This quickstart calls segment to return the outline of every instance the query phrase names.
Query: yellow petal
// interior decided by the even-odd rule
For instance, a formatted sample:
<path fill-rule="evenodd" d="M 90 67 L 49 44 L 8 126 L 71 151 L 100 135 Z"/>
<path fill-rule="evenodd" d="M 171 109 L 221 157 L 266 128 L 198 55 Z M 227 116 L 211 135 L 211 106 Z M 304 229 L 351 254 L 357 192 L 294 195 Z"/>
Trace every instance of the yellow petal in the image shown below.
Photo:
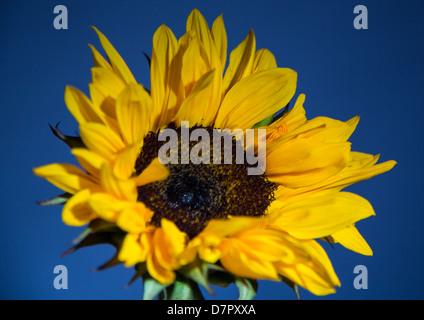
<path fill-rule="evenodd" d="M 125 266 L 128 267 L 132 266 L 139 262 L 144 261 L 141 256 L 142 251 L 139 244 L 138 240 L 140 236 L 139 234 L 134 234 L 128 233 L 125 237 L 120 250 L 119 251 L 118 259 L 124 262 Z"/>
<path fill-rule="evenodd" d="M 107 158 L 110 159 L 118 153 L 125 148 L 125 146 L 122 140 L 115 131 L 104 125 L 95 123 L 85 123 L 80 125 L 80 131 L 81 137 L 85 145 L 91 150 L 98 153 Z"/>
<path fill-rule="evenodd" d="M 166 179 L 169 175 L 169 170 L 165 165 L 161 164 L 158 158 L 155 158 L 143 172 L 138 176 L 134 178 L 133 179 L 136 185 L 139 186 L 145 185 L 153 182 L 160 181 Z"/>
<path fill-rule="evenodd" d="M 205 123 L 211 123 L 216 115 L 217 105 L 214 105 L 214 99 L 217 95 L 214 95 L 215 90 L 215 86 L 220 84 L 214 82 L 215 78 L 215 69 L 203 75 L 203 76 L 195 82 L 195 85 L 189 95 L 182 104 L 176 117 L 176 122 L 179 123 L 182 121 L 189 121 L 189 125 L 193 126 L 197 124 L 201 124 L 208 125 Z"/>
<path fill-rule="evenodd" d="M 265 49 L 261 49 L 256 52 L 253 64 L 252 73 L 253 73 L 274 68 L 277 68 L 277 65 L 276 60 L 274 56 L 269 50 Z"/>
<path fill-rule="evenodd" d="M 274 136 L 274 131 L 279 130 L 283 125 L 285 128 L 284 134 L 291 132 L 295 130 L 302 125 L 307 121 L 305 114 L 305 110 L 303 106 L 305 99 L 305 95 L 301 94 L 297 99 L 294 107 L 283 116 L 279 119 L 267 127 L 266 126 L 267 132 L 267 141 L 271 142 L 272 141 L 277 139 L 281 137 L 281 133 Z"/>
<path fill-rule="evenodd" d="M 305 100 L 305 95 L 301 94 L 298 98 L 293 108 L 289 111 L 283 116 L 268 126 L 260 128 L 266 129 L 266 143 L 268 144 L 279 139 L 283 139 L 287 140 L 294 136 L 293 134 L 287 135 L 301 126 L 307 121 L 303 104 Z"/>
<path fill-rule="evenodd" d="M 221 72 L 225 72 L 224 71 L 226 65 L 227 51 L 227 36 L 222 15 L 221 15 L 216 18 L 216 19 L 213 24 L 211 29 L 211 33 L 214 41 L 218 56 L 220 57 L 221 65 Z"/>
<path fill-rule="evenodd" d="M 123 200 L 127 200 L 131 202 L 136 202 L 137 198 L 137 189 L 133 179 L 123 180 L 120 179 L 114 175 L 113 170 L 109 165 L 105 164 L 101 170 L 101 183 L 106 192 L 114 196 L 119 199 Z"/>
<path fill-rule="evenodd" d="M 124 91 L 119 96 L 116 102 L 116 114 L 121 133 L 126 143 L 130 145 L 141 140 L 150 130 L 150 121 L 149 121 L 153 108 L 153 103 L 149 95 L 141 85 L 133 83 L 128 85 Z"/>
<path fill-rule="evenodd" d="M 324 143 L 315 139 L 299 137 L 290 141 L 278 144 L 275 143 L 267 145 L 266 171 L 269 180 L 280 184 L 287 187 L 296 188 L 315 184 L 328 178 L 338 173 L 345 167 L 348 160 L 350 149 L 350 144 L 346 142 L 340 143 Z"/>
<path fill-rule="evenodd" d="M 95 122 L 102 123 L 102 118 L 100 112 L 83 93 L 79 90 L 71 86 L 66 86 L 64 99 L 67 106 L 69 110 L 76 120 L 81 124 L 88 122 Z"/>
<path fill-rule="evenodd" d="M 200 78 L 211 69 L 209 58 L 204 47 L 199 38 L 196 34 L 192 33 L 186 33 L 180 40 L 180 49 L 182 53 L 182 62 L 181 79 L 185 89 L 185 95 L 187 96 L 191 92 L 193 87 Z"/>
<path fill-rule="evenodd" d="M 155 109 L 154 114 L 158 117 L 156 121 L 157 126 L 168 124 L 167 112 L 169 111 L 177 105 L 177 101 L 182 89 L 181 78 L 181 70 L 177 70 L 181 62 L 177 63 L 176 56 L 179 48 L 177 40 L 171 30 L 167 26 L 163 25 L 158 28 L 153 37 L 153 45 L 150 69 L 151 77 L 151 97 L 152 97 Z"/>
<path fill-rule="evenodd" d="M 171 270 L 164 268 L 158 261 L 156 255 L 149 255 L 147 258 L 147 268 L 150 275 L 158 281 L 163 284 L 170 284 L 174 282 L 176 278 L 175 272 Z"/>
<path fill-rule="evenodd" d="M 216 128 L 243 129 L 251 128 L 258 122 L 275 113 L 287 104 L 293 96 L 296 89 L 297 73 L 290 69 L 278 68 L 258 72 L 247 77 L 236 83 L 226 95 L 219 110 L 215 124 Z"/>
<path fill-rule="evenodd" d="M 66 164 L 52 164 L 44 166 L 33 169 L 34 174 L 44 178 L 57 187 L 69 193 L 74 194 L 83 189 L 90 189 L 94 190 L 99 188 L 99 186 L 94 178 L 93 178 L 74 165 Z"/>
<path fill-rule="evenodd" d="M 251 256 L 249 248 L 244 245 L 239 239 L 230 239 L 225 241 L 225 252 L 220 259 L 223 266 L 226 269 L 231 273 L 242 277 L 246 277 L 256 279 L 270 279 L 277 280 L 278 276 L 277 272 L 272 262 L 261 259 Z"/>
<path fill-rule="evenodd" d="M 71 151 L 72 153 L 76 158 L 81 166 L 88 172 L 92 175 L 96 177 L 99 177 L 100 170 L 101 166 L 105 163 L 106 159 L 101 156 L 100 155 L 85 148 L 73 148 Z"/>
<path fill-rule="evenodd" d="M 88 207 L 87 201 L 91 194 L 88 189 L 84 189 L 76 194 L 68 200 L 63 209 L 62 214 L 62 218 L 64 223 L 71 226 L 82 226 L 86 224 L 97 217 L 97 216 L 89 206 Z"/>
<path fill-rule="evenodd" d="M 149 209 L 143 204 L 143 203 L 139 202 L 134 205 L 128 207 L 121 211 L 117 221 L 117 224 L 122 230 L 133 233 L 140 233 L 146 230 L 146 226 L 147 222 L 152 218 L 153 212 Z"/>
<path fill-rule="evenodd" d="M 89 45 L 89 46 L 92 52 L 94 64 L 97 67 L 99 67 L 107 69 L 111 71 L 113 70 L 110 64 L 104 58 L 95 48 L 95 47 L 90 44 Z"/>
<path fill-rule="evenodd" d="M 104 98 L 109 97 L 116 99 L 118 96 L 126 86 L 125 82 L 117 75 L 111 70 L 105 68 L 93 67 L 91 70 L 92 78 L 92 82 L 91 86 L 95 86 L 101 93 Z M 112 111 L 103 109 L 107 115 L 111 115 L 115 114 Z"/>
<path fill-rule="evenodd" d="M 331 236 L 335 242 L 339 242 L 342 245 L 348 249 L 364 255 L 370 256 L 373 254 L 372 250 L 366 241 L 359 232 L 354 225 L 352 225 L 332 234 Z"/>
<path fill-rule="evenodd" d="M 117 156 L 114 164 L 113 165 L 113 172 L 116 177 L 123 180 L 127 179 L 135 173 L 135 166 L 137 158 L 140 152 L 141 146 L 140 144 L 134 144 L 128 147 Z"/>
<path fill-rule="evenodd" d="M 318 187 L 327 189 L 340 190 L 348 186 L 361 181 L 369 179 L 377 175 L 381 174 L 390 170 L 396 165 L 396 161 L 391 160 L 376 165 L 363 167 L 364 168 L 352 169 L 350 166 L 340 172 L 335 176 L 326 181 L 325 186 L 318 186 Z M 324 182 L 321 183 L 324 184 Z"/>
<path fill-rule="evenodd" d="M 269 226 L 282 230 L 299 239 L 313 239 L 322 238 L 330 235 L 343 229 L 359 220 L 363 219 L 375 214 L 373 208 L 367 200 L 355 194 L 346 192 L 340 192 L 335 194 L 311 197 L 297 202 L 292 203 L 282 208 L 280 212 L 276 214 L 275 219 Z"/>
<path fill-rule="evenodd" d="M 378 162 L 380 155 L 375 155 L 358 152 L 352 151 L 350 154 L 349 158 L 348 167 L 353 170 L 356 169 L 364 168 L 370 166 L 371 166 Z"/>
<path fill-rule="evenodd" d="M 212 51 L 216 49 L 215 48 L 212 42 L 212 38 L 210 32 L 207 22 L 201 13 L 195 8 L 190 14 L 187 20 L 186 29 L 187 33 L 194 31 L 199 38 L 200 42 L 201 42 L 209 61 L 211 60 Z"/>
<path fill-rule="evenodd" d="M 132 266 L 137 263 L 146 261 L 147 257 L 152 251 L 152 234 L 151 230 L 138 234 L 140 233 L 128 233 L 125 238 L 121 249 L 119 252 L 118 260 L 124 261 L 126 267 Z"/>
<path fill-rule="evenodd" d="M 170 244 L 170 246 L 169 246 L 174 254 L 178 254 L 182 252 L 184 249 L 186 244 L 187 238 L 187 237 L 184 232 L 180 231 L 173 221 L 171 221 L 166 219 L 162 219 L 161 222 L 161 227 L 164 233 L 169 240 Z"/>
<path fill-rule="evenodd" d="M 122 211 L 129 207 L 131 204 L 125 201 L 122 201 L 113 195 L 106 193 L 95 193 L 88 198 L 88 203 L 90 207 L 98 216 L 107 221 L 116 222 Z"/>
<path fill-rule="evenodd" d="M 243 41 L 231 52 L 229 60 L 229 65 L 225 73 L 223 81 L 223 91 L 224 95 L 227 92 L 239 81 L 250 74 L 252 69 L 256 47 L 256 41 L 255 36 L 253 30 L 251 30 Z"/>
<path fill-rule="evenodd" d="M 136 81 L 134 77 L 125 62 L 107 38 L 95 27 L 92 28 L 96 31 L 102 46 L 106 53 L 112 65 L 113 70 L 127 83 L 134 82 Z"/>
<path fill-rule="evenodd" d="M 326 142 L 343 142 L 347 141 L 355 129 L 360 117 L 355 117 L 346 122 L 344 122 L 326 117 L 317 117 L 308 121 L 304 124 L 283 137 L 286 140 L 296 136 L 301 136 L 305 138 L 313 137 L 318 140 Z"/>
<path fill-rule="evenodd" d="M 335 292 L 334 286 L 340 286 L 340 282 L 335 273 L 330 260 L 325 252 L 317 242 L 313 241 L 298 242 L 310 258 L 308 260 L 294 264 L 287 264 L 280 262 L 275 263 L 275 266 L 279 274 L 287 278 L 316 295 L 327 295 Z"/>

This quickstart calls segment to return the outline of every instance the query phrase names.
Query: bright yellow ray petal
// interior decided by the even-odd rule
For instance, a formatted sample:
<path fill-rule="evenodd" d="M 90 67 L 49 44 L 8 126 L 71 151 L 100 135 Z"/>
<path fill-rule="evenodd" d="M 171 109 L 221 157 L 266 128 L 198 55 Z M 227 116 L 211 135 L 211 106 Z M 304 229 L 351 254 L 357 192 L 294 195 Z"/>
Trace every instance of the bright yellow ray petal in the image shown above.
<path fill-rule="evenodd" d="M 95 193 L 89 197 L 88 202 L 89 206 L 98 216 L 107 221 L 116 222 L 120 215 L 123 210 L 127 209 L 130 205 L 127 201 L 122 201 L 113 195 L 106 193 Z"/>
<path fill-rule="evenodd" d="M 294 237 L 301 239 L 313 239 L 322 238 L 330 235 L 343 229 L 359 220 L 363 219 L 375 214 L 373 208 L 367 200 L 355 194 L 346 192 L 340 192 L 335 194 L 312 197 L 296 202 L 290 204 L 282 208 L 280 212 L 276 214 L 275 219 L 270 226 L 287 232 Z"/>
<path fill-rule="evenodd" d="M 143 203 L 139 202 L 122 210 L 117 220 L 117 224 L 122 230 L 133 233 L 140 233 L 146 230 L 146 223 L 152 218 L 153 212 L 149 209 L 143 204 Z"/>
<path fill-rule="evenodd" d="M 327 295 L 335 292 L 334 286 L 340 286 L 340 282 L 335 273 L 330 260 L 325 252 L 317 242 L 313 241 L 304 241 L 306 242 L 299 243 L 308 255 L 309 255 L 310 259 L 306 261 L 291 265 L 280 262 L 275 263 L 278 273 L 285 277 L 316 295 Z"/>
<path fill-rule="evenodd" d="M 353 184 L 373 177 L 388 171 L 392 169 L 396 165 L 396 161 L 389 161 L 375 165 L 379 157 L 377 156 L 355 152 L 350 152 L 350 158 L 346 167 L 336 174 L 318 183 L 310 185 L 306 187 L 298 189 L 293 189 L 287 188 L 275 196 L 281 200 L 290 202 L 299 201 L 305 198 L 310 197 L 313 193 L 325 191 L 329 194 L 337 192 Z"/>
<path fill-rule="evenodd" d="M 216 127 L 233 129 L 240 128 L 250 128 L 258 122 L 273 114 L 286 105 L 293 96 L 296 89 L 297 73 L 290 69 L 278 68 L 258 72 L 247 77 L 236 83 L 226 95 L 219 110 L 215 124 Z"/>
<path fill-rule="evenodd" d="M 109 159 L 125 148 L 125 145 L 122 140 L 115 131 L 104 125 L 95 123 L 85 123 L 80 125 L 80 131 L 81 137 L 84 143 L 89 149 L 94 151 Z"/>
<path fill-rule="evenodd" d="M 107 69 L 111 71 L 113 70 L 111 66 L 107 60 L 99 53 L 93 45 L 89 44 L 89 46 L 92 52 L 94 64 L 97 67 L 99 67 Z"/>
<path fill-rule="evenodd" d="M 130 178 L 135 172 L 135 166 L 137 158 L 140 152 L 141 144 L 133 144 L 125 149 L 117 156 L 113 165 L 113 172 L 116 177 L 123 180 Z"/>
<path fill-rule="evenodd" d="M 213 24 L 211 29 L 211 33 L 213 38 L 218 55 L 220 57 L 221 65 L 221 70 L 223 73 L 226 65 L 227 53 L 227 36 L 222 15 L 221 15 L 216 18 L 216 19 Z"/>
<path fill-rule="evenodd" d="M 86 224 L 97 217 L 97 216 L 89 206 L 88 207 L 87 201 L 91 194 L 91 193 L 88 189 L 84 189 L 76 194 L 67 201 L 62 212 L 62 218 L 64 223 L 71 226 L 82 226 Z"/>
<path fill-rule="evenodd" d="M 125 142 L 129 145 L 138 142 L 143 139 L 146 134 L 150 131 L 150 118 L 153 108 L 153 103 L 149 95 L 141 85 L 133 83 L 128 85 L 124 91 L 119 96 L 116 102 L 116 114 L 121 133 Z"/>
<path fill-rule="evenodd" d="M 190 14 L 187 20 L 186 26 L 186 30 L 189 34 L 189 32 L 194 31 L 197 36 L 202 44 L 209 61 L 211 60 L 212 51 L 216 50 L 213 44 L 211 34 L 206 20 L 200 12 L 195 8 Z"/>
<path fill-rule="evenodd" d="M 274 68 L 277 68 L 277 64 L 276 60 L 274 56 L 269 50 L 265 49 L 259 49 L 255 54 L 252 70 L 252 74 L 253 73 Z"/>
<path fill-rule="evenodd" d="M 366 241 L 362 236 L 354 225 L 352 225 L 332 234 L 331 237 L 334 241 L 339 243 L 348 249 L 354 251 L 363 255 L 371 256 L 373 254 L 372 250 Z"/>
<path fill-rule="evenodd" d="M 211 69 L 211 65 L 205 49 L 199 38 L 196 34 L 192 33 L 186 33 L 180 40 L 180 48 L 182 55 L 182 62 L 181 79 L 185 89 L 185 96 L 189 95 L 193 87 L 199 79 Z"/>
<path fill-rule="evenodd" d="M 296 188 L 315 184 L 328 178 L 338 173 L 345 167 L 348 160 L 350 149 L 350 143 L 345 142 L 341 143 L 325 143 L 311 139 L 299 137 L 290 141 L 277 145 L 267 145 L 266 171 L 268 178 L 272 181 L 288 187 Z"/>
<path fill-rule="evenodd" d="M 102 117 L 98 108 L 94 106 L 88 98 L 79 90 L 71 86 L 66 86 L 64 98 L 67 106 L 69 110 L 74 117 L 80 124 L 88 122 L 93 122 L 102 123 Z"/>
<path fill-rule="evenodd" d="M 253 62 L 256 49 L 256 41 L 255 36 L 253 30 L 250 31 L 244 40 L 231 52 L 229 60 L 229 64 L 224 76 L 223 83 L 223 92 L 224 94 L 228 91 L 239 81 L 250 74 L 252 69 Z"/>
<path fill-rule="evenodd" d="M 139 186 L 145 185 L 153 182 L 160 181 L 166 179 L 169 175 L 169 170 L 165 165 L 161 164 L 158 158 L 155 158 L 143 172 L 138 176 L 134 178 L 133 179 L 136 185 Z"/>
<path fill-rule="evenodd" d="M 117 75 L 112 71 L 108 69 L 96 67 L 91 68 L 92 79 L 93 85 L 97 87 L 97 88 L 102 94 L 103 98 L 110 97 L 116 99 L 121 92 L 126 86 L 125 82 Z M 113 113 L 106 110 L 104 110 L 106 114 L 113 115 Z"/>
<path fill-rule="evenodd" d="M 101 183 L 106 192 L 114 196 L 119 199 L 123 200 L 127 200 L 134 203 L 137 199 L 137 189 L 135 183 L 132 179 L 124 180 L 120 179 L 114 175 L 113 170 L 109 165 L 105 164 L 101 169 Z"/>
<path fill-rule="evenodd" d="M 118 255 L 118 260 L 123 261 L 125 266 L 128 267 L 132 266 L 139 262 L 145 261 L 145 257 L 143 257 L 142 252 L 139 241 L 140 236 L 137 232 L 136 234 L 128 233 L 125 237 Z"/>
<path fill-rule="evenodd" d="M 216 114 L 217 104 L 214 105 L 215 91 L 215 86 L 220 84 L 214 81 L 216 72 L 212 70 L 201 77 L 196 83 L 189 95 L 182 104 L 176 117 L 176 122 L 179 123 L 182 121 L 189 121 L 189 125 L 192 126 L 201 124 L 206 125 L 212 122 Z"/>
<path fill-rule="evenodd" d="M 85 170 L 91 174 L 96 177 L 99 177 L 100 170 L 101 166 L 105 163 L 106 159 L 100 155 L 85 148 L 73 148 L 71 151 L 74 156 L 75 156 L 79 163 Z"/>
<path fill-rule="evenodd" d="M 106 53 L 111 63 L 113 70 L 127 83 L 134 82 L 136 81 L 134 77 L 125 62 L 110 42 L 95 26 L 91 27 L 96 31 L 102 46 Z"/>
<path fill-rule="evenodd" d="M 158 281 L 163 284 L 170 284 L 174 282 L 176 278 L 175 272 L 171 270 L 164 268 L 158 261 L 156 255 L 149 255 L 147 258 L 147 268 L 150 275 Z"/>
<path fill-rule="evenodd" d="M 303 104 L 305 100 L 305 95 L 301 94 L 296 101 L 294 107 L 283 116 L 268 126 L 264 127 L 267 131 L 266 130 L 267 143 L 270 143 L 284 136 L 285 136 L 304 124 L 307 120 L 305 114 L 305 109 L 303 108 Z"/>
<path fill-rule="evenodd" d="M 151 79 L 151 95 L 155 109 L 154 113 L 157 118 L 156 123 L 157 126 L 168 124 L 168 112 L 177 105 L 177 101 L 182 89 L 182 85 L 180 80 L 182 71 L 178 69 L 181 62 L 177 60 L 177 53 L 179 48 L 177 40 L 171 30 L 167 26 L 163 25 L 158 28 L 153 37 L 153 45 L 150 69 Z"/>
<path fill-rule="evenodd" d="M 272 262 L 257 258 L 251 255 L 249 248 L 244 243 L 238 239 L 228 239 L 224 241 L 225 251 L 220 259 L 223 266 L 231 273 L 239 276 L 257 279 L 270 279 L 277 280 L 278 276 L 277 272 Z"/>
<path fill-rule="evenodd" d="M 68 164 L 58 164 L 57 163 L 53 164 L 47 165 L 33 169 L 34 174 L 44 178 L 57 187 L 67 192 L 74 194 L 83 189 L 98 189 L 98 185 L 94 178 L 93 178 L 74 165 Z"/>

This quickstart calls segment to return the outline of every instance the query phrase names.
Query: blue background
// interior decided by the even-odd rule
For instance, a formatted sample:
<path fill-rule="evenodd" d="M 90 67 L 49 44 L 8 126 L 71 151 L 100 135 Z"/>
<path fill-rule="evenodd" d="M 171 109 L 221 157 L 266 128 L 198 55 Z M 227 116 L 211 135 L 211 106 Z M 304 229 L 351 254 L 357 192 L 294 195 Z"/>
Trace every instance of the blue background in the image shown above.
<path fill-rule="evenodd" d="M 422 233 L 424 222 L 423 201 L 422 136 L 424 66 L 423 59 L 424 25 L 422 21 L 424 6 L 421 1 L 284 1 L 220 1 L 83 1 L 2 1 L 0 5 L 0 78 L 1 207 L 0 218 L 0 299 L 140 299 L 142 292 L 141 280 L 124 290 L 134 271 L 121 265 L 102 272 L 89 272 L 113 255 L 114 249 L 108 246 L 86 248 L 63 258 L 59 257 L 82 230 L 62 224 L 60 207 L 39 207 L 34 202 L 59 194 L 60 190 L 32 174 L 32 168 L 54 162 L 76 163 L 68 148 L 51 134 L 48 125 L 61 121 L 61 130 L 70 135 L 77 129 L 77 124 L 65 107 L 63 97 L 65 86 L 71 84 L 87 93 L 92 59 L 88 42 L 101 49 L 97 36 L 89 26 L 95 25 L 107 36 L 123 57 L 139 82 L 149 85 L 148 65 L 141 52 L 151 53 L 152 35 L 163 22 L 179 37 L 184 33 L 186 19 L 193 8 L 197 7 L 211 24 L 218 15 L 223 13 L 231 51 L 253 29 L 257 38 L 257 48 L 268 48 L 275 54 L 279 66 L 297 70 L 299 78 L 296 96 L 305 92 L 307 116 L 311 118 L 321 115 L 344 120 L 360 114 L 361 122 L 351 139 L 353 150 L 381 155 L 381 161 L 395 159 L 399 164 L 390 172 L 353 186 L 347 189 L 369 199 L 378 215 L 357 223 L 357 227 L 374 250 L 374 257 L 361 256 L 338 245 L 333 249 L 323 242 L 342 284 L 335 295 L 316 297 L 304 290 L 300 292 L 302 299 L 422 299 L 424 282 L 422 274 L 423 256 Z M 257 299 L 296 299 L 293 293 L 285 284 L 263 281 L 259 287 Z M 53 288 L 54 266 L 62 264 L 68 268 L 68 290 L 57 290 Z M 60 3 L 67 6 L 69 30 L 55 30 L 53 8 Z M 358 3 L 368 7 L 368 30 L 355 30 L 353 9 Z M 353 286 L 355 265 L 365 265 L 368 270 L 368 290 L 356 290 Z M 234 299 L 237 293 L 234 286 L 224 290 L 216 289 L 217 295 L 205 298 Z"/>

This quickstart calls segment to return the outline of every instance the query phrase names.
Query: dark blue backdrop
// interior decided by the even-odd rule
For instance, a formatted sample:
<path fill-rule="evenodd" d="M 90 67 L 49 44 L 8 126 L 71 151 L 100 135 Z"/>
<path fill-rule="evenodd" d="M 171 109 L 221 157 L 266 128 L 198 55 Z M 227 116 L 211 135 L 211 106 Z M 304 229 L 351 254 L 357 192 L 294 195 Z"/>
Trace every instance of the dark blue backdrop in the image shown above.
<path fill-rule="evenodd" d="M 162 22 L 169 26 L 179 38 L 184 32 L 186 18 L 196 6 L 210 23 L 223 12 L 231 50 L 244 39 L 250 28 L 255 30 L 258 48 L 265 47 L 275 54 L 279 66 L 292 68 L 298 72 L 298 94 L 305 93 L 308 118 L 322 115 L 344 120 L 360 114 L 361 122 L 351 139 L 353 150 L 382 155 L 381 161 L 395 159 L 399 164 L 390 172 L 348 188 L 366 198 L 374 205 L 377 215 L 356 225 L 374 250 L 374 257 L 361 256 L 336 245 L 334 249 L 324 244 L 342 284 L 335 294 L 323 299 L 422 299 L 424 281 L 422 276 L 423 254 L 422 238 L 423 218 L 423 171 L 421 167 L 423 129 L 420 125 L 423 113 L 423 51 L 424 27 L 422 20 L 424 5 L 419 1 L 284 1 L 221 1 L 110 1 L 40 0 L 34 1 L 3 1 L 0 5 L 0 127 L 1 132 L 0 299 L 139 299 L 142 292 L 141 280 L 126 290 L 122 289 L 134 272 L 121 266 L 95 273 L 88 271 L 107 260 L 113 253 L 112 247 L 102 246 L 84 249 L 61 259 L 61 254 L 82 229 L 65 226 L 61 220 L 61 207 L 38 207 L 34 202 L 58 194 L 59 190 L 32 174 L 33 167 L 53 162 L 76 162 L 66 146 L 53 137 L 47 125 L 60 121 L 63 132 L 70 133 L 77 129 L 77 123 L 68 112 L 63 101 L 64 88 L 68 83 L 88 92 L 92 59 L 88 42 L 101 49 L 96 34 L 89 26 L 97 26 L 111 41 L 126 61 L 139 82 L 149 85 L 148 66 L 142 52 L 150 53 L 153 33 Z M 261 282 L 257 299 L 295 299 L 294 293 L 283 284 L 271 282 Z M 57 290 L 53 288 L 54 266 L 64 264 L 69 271 L 68 290 Z M 53 27 L 54 7 L 60 4 L 67 6 L 69 30 L 57 30 Z M 353 27 L 354 7 L 360 3 L 368 8 L 368 30 L 357 30 Z M 365 265 L 368 270 L 368 290 L 356 290 L 353 285 L 355 265 Z M 217 290 L 217 298 L 236 298 L 236 289 L 231 287 L 225 290 Z M 302 299 L 316 299 L 313 295 L 301 289 Z"/>

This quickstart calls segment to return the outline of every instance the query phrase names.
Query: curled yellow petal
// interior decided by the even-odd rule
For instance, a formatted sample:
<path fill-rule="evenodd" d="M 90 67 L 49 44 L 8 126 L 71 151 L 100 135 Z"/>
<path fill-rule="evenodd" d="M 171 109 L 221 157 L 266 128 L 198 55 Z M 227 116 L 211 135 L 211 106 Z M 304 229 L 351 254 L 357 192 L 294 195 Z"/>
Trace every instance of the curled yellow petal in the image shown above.
<path fill-rule="evenodd" d="M 158 158 L 155 158 L 143 172 L 138 176 L 134 178 L 133 179 L 136 185 L 140 186 L 151 183 L 156 181 L 160 181 L 166 179 L 169 175 L 169 170 L 165 165 L 161 164 Z"/>
<path fill-rule="evenodd" d="M 62 218 L 64 223 L 71 226 L 82 226 L 86 224 L 97 217 L 87 202 L 91 194 L 91 193 L 87 188 L 73 195 L 66 203 L 62 212 Z"/>
<path fill-rule="evenodd" d="M 51 164 L 33 169 L 34 174 L 44 178 L 57 187 L 67 192 L 74 194 L 83 189 L 98 189 L 99 186 L 95 179 L 90 176 L 77 167 L 73 165 L 67 164 Z"/>

